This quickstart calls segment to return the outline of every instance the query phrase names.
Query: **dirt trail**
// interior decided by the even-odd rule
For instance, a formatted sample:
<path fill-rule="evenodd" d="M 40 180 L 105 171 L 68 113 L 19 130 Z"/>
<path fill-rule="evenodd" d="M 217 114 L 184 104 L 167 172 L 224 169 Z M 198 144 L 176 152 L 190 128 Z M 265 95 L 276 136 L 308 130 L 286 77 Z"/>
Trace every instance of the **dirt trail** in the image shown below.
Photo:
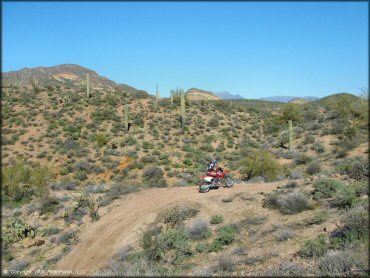
<path fill-rule="evenodd" d="M 284 181 L 270 183 L 261 183 L 239 184 L 230 189 L 221 187 L 217 190 L 213 190 L 204 194 L 199 193 L 197 187 L 155 188 L 129 194 L 115 201 L 110 212 L 102 216 L 100 220 L 94 223 L 88 223 L 86 227 L 80 236 L 80 242 L 74 247 L 74 249 L 55 265 L 54 270 L 63 271 L 73 276 L 80 275 L 92 275 L 94 271 L 104 266 L 120 247 L 135 243 L 137 239 L 138 232 L 144 225 L 154 221 L 158 212 L 168 207 L 183 204 L 191 204 L 200 208 L 201 212 L 209 217 L 217 211 L 222 204 L 219 199 L 232 196 L 239 193 L 247 193 L 254 194 L 260 192 L 270 192 L 278 186 L 284 184 Z"/>

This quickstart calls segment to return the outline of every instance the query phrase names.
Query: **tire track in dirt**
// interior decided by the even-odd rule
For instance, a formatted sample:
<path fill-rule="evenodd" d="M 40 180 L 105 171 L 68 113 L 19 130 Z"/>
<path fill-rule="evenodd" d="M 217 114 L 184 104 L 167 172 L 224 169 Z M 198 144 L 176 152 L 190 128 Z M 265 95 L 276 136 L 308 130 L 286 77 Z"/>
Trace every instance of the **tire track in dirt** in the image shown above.
<path fill-rule="evenodd" d="M 270 192 L 278 186 L 284 184 L 285 181 L 270 183 L 261 183 L 239 184 L 230 189 L 221 187 L 217 190 L 212 190 L 208 193 L 202 194 L 198 192 L 198 187 L 183 187 L 161 188 L 154 188 L 129 194 L 113 202 L 112 211 L 103 215 L 99 221 L 92 223 L 88 223 L 85 229 L 80 233 L 80 242 L 75 246 L 71 252 L 55 265 L 54 270 L 58 270 L 67 271 L 71 276 L 82 275 L 92 275 L 97 270 L 105 266 L 108 261 L 117 251 L 121 246 L 133 244 L 138 241 L 137 232 L 147 224 L 154 222 L 156 215 L 162 210 L 177 205 L 183 205 L 187 204 L 200 208 L 202 213 L 206 213 L 209 218 L 222 203 L 216 197 L 230 197 L 239 193 L 247 193 L 254 194 L 260 192 Z"/>

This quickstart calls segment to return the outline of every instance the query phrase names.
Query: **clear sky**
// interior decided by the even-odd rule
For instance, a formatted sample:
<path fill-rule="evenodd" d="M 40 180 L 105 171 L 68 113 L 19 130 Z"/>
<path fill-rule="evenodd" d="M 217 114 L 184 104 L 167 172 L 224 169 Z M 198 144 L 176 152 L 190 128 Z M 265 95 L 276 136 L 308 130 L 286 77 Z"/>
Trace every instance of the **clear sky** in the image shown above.
<path fill-rule="evenodd" d="M 18 70 L 25 67 L 49 66 L 68 63 L 78 64 L 91 69 L 112 80 L 154 93 L 158 83 L 161 96 L 168 96 L 170 89 L 179 88 L 187 89 L 194 87 L 217 92 L 226 91 L 249 98 L 283 95 L 288 96 L 323 96 L 342 91 L 360 94 L 359 88 L 368 88 L 368 31 L 368 2 L 262 2 L 107 2 L 28 2 L 2 2 L 2 71 Z"/>

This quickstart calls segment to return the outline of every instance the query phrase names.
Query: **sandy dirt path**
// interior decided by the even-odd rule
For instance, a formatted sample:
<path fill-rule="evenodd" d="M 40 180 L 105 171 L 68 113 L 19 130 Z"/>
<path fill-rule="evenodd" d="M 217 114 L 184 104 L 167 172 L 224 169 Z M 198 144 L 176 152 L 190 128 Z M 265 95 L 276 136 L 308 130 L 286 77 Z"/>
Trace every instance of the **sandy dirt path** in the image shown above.
<path fill-rule="evenodd" d="M 213 190 L 204 194 L 198 192 L 198 187 L 155 188 L 129 194 L 113 202 L 111 211 L 102 216 L 100 220 L 94 223 L 88 223 L 85 229 L 81 232 L 80 241 L 73 249 L 73 250 L 57 263 L 53 269 L 56 271 L 63 271 L 63 274 L 78 275 L 93 275 L 95 271 L 104 266 L 120 247 L 127 245 L 134 244 L 138 239 L 138 231 L 147 224 L 153 222 L 157 214 L 163 209 L 177 205 L 192 205 L 197 207 L 204 213 L 210 217 L 217 209 L 222 204 L 219 200 L 220 197 L 230 197 L 236 194 L 243 193 L 255 194 L 261 192 L 270 192 L 278 186 L 284 184 L 285 181 L 270 183 L 260 183 L 238 184 L 231 188 L 225 188 L 221 187 L 217 190 Z"/>

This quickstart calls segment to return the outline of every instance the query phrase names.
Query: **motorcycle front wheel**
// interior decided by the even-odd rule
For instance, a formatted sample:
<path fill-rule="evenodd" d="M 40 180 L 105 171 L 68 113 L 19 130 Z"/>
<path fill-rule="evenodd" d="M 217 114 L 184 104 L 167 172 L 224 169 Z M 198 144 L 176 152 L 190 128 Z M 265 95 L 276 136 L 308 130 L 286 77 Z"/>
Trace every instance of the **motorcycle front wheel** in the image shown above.
<path fill-rule="evenodd" d="M 232 176 L 226 176 L 225 179 L 225 186 L 230 188 L 231 187 L 234 185 L 234 182 L 232 178 L 230 177 Z"/>
<path fill-rule="evenodd" d="M 204 193 L 208 192 L 210 189 L 211 185 L 209 184 L 201 184 L 199 187 L 199 192 Z"/>

